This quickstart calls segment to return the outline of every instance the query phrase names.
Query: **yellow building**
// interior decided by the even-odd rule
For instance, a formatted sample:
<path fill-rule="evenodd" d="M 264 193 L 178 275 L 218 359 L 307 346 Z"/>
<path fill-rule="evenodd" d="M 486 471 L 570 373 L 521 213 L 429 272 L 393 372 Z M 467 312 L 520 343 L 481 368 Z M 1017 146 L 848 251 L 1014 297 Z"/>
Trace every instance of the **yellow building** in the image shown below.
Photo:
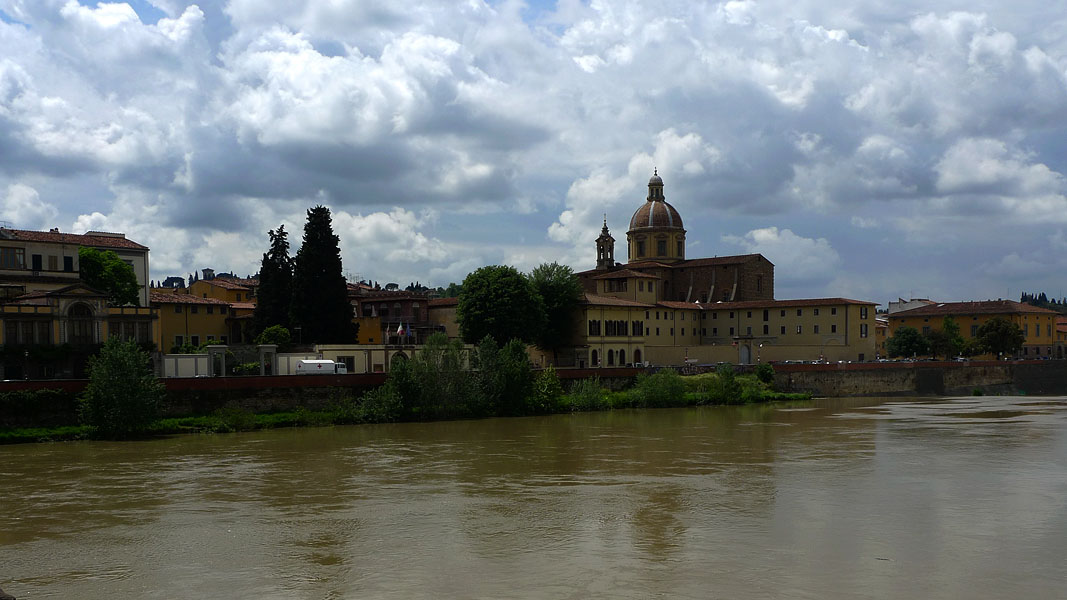
<path fill-rule="evenodd" d="M 1056 324 L 1055 335 L 1055 358 L 1060 359 L 1067 357 L 1067 316 L 1057 316 L 1055 319 Z"/>
<path fill-rule="evenodd" d="M 975 338 L 980 327 L 993 318 L 1000 317 L 1018 325 L 1024 335 L 1024 345 L 1017 358 L 1037 358 L 1053 356 L 1057 328 L 1056 321 L 1057 313 L 1051 310 L 1008 300 L 938 303 L 889 314 L 890 337 L 902 327 L 912 327 L 924 334 L 940 329 L 945 318 L 952 317 L 959 326 L 960 332 L 965 341 Z"/>
<path fill-rule="evenodd" d="M 86 360 L 109 336 L 138 341 L 148 350 L 158 338 L 159 324 L 157 311 L 150 307 L 108 306 L 106 294 L 78 282 L 58 289 L 29 292 L 0 305 L 0 343 L 4 347 L 3 378 L 61 378 L 84 377 Z"/>
<path fill-rule="evenodd" d="M 156 343 L 163 352 L 168 352 L 173 348 L 188 344 L 196 346 L 206 343 L 229 344 L 231 339 L 231 333 L 228 321 L 231 315 L 229 303 L 219 299 L 202 297 L 189 294 L 157 292 L 153 290 L 151 296 L 152 306 L 158 308 L 160 326 Z"/>
<path fill-rule="evenodd" d="M 203 298 L 212 298 L 222 300 L 228 303 L 235 303 L 250 302 L 253 298 L 252 287 L 243 283 L 222 277 L 217 277 L 210 280 L 197 280 L 190 287 L 185 289 L 185 293 Z"/>

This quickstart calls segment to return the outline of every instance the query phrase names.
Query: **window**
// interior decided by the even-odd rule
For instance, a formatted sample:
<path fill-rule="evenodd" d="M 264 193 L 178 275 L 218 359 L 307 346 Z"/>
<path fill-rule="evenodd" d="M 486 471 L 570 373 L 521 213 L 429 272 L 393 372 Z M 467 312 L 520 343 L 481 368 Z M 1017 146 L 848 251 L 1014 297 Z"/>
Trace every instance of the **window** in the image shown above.
<path fill-rule="evenodd" d="M 1052 335 L 1051 329 L 1051 325 L 1048 325 L 1047 328 L 1047 335 L 1050 336 Z"/>
<path fill-rule="evenodd" d="M 976 337 L 978 332 L 979 326 L 977 325 L 973 325 L 972 323 L 970 330 L 971 334 L 970 332 L 971 337 Z"/>
<path fill-rule="evenodd" d="M 718 314 L 717 312 L 713 313 L 712 312 L 712 316 L 713 320 L 717 320 Z"/>
<path fill-rule="evenodd" d="M 713 336 L 717 336 L 717 328 L 712 327 L 712 334 Z"/>
<path fill-rule="evenodd" d="M 644 283 L 643 281 L 639 281 L 639 291 L 644 291 Z"/>
<path fill-rule="evenodd" d="M 751 326 L 747 326 L 746 329 L 746 334 L 747 336 L 751 336 L 752 334 L 752 330 Z"/>
<path fill-rule="evenodd" d="M 174 311 L 176 314 L 180 314 L 183 312 L 183 308 L 181 304 L 176 304 L 174 307 Z"/>
<path fill-rule="evenodd" d="M 207 341 L 209 342 L 213 342 L 214 340 L 214 335 L 208 335 L 207 337 Z"/>
<path fill-rule="evenodd" d="M 769 325 L 765 324 L 763 326 L 763 335 L 768 335 L 769 333 Z"/>
<path fill-rule="evenodd" d="M 815 334 L 819 334 L 819 325 L 814 325 L 813 333 Z"/>
<path fill-rule="evenodd" d="M 1029 328 L 1028 324 L 1024 324 L 1023 330 L 1024 336 L 1025 337 L 1029 337 Z"/>
<path fill-rule="evenodd" d="M 227 306 L 221 306 L 220 309 L 220 314 L 227 314 Z"/>
<path fill-rule="evenodd" d="M 645 319 L 648 320 L 649 320 L 650 316 L 650 312 L 649 311 L 645 311 Z"/>
<path fill-rule="evenodd" d="M 644 256 L 645 252 L 645 245 L 644 241 L 638 241 L 637 244 L 637 248 L 636 255 L 639 256 Z"/>
<path fill-rule="evenodd" d="M 837 314 L 837 308 L 835 307 L 831 307 L 831 314 L 832 316 Z"/>
<path fill-rule="evenodd" d="M 417 321 L 421 321 L 421 308 L 420 303 L 416 302 L 412 304 L 412 316 L 413 320 Z"/>
<path fill-rule="evenodd" d="M 702 336 L 706 336 L 706 328 L 701 328 L 701 334 Z"/>
<path fill-rule="evenodd" d="M 83 304 L 77 304 L 71 308 L 68 314 L 68 341 L 73 344 L 89 344 L 95 341 L 93 317 L 91 309 L 87 306 Z"/>
<path fill-rule="evenodd" d="M 42 255 L 38 254 L 31 255 L 32 270 L 37 271 L 41 271 L 43 267 L 43 259 Z"/>
<path fill-rule="evenodd" d="M 684 256 L 684 244 L 681 240 L 677 241 L 677 256 L 680 258 Z"/>
<path fill-rule="evenodd" d="M 667 253 L 666 248 L 666 240 L 657 240 L 657 256 L 666 256 Z"/>
<path fill-rule="evenodd" d="M 228 336 L 224 335 L 220 336 L 220 343 L 223 344 L 227 344 L 228 342 Z"/>
<path fill-rule="evenodd" d="M 590 320 L 588 323 L 588 335 L 593 336 L 599 336 L 601 331 L 601 322 L 598 320 Z"/>
<path fill-rule="evenodd" d="M 656 327 L 656 336 L 659 336 L 660 334 L 660 328 L 658 327 Z"/>
<path fill-rule="evenodd" d="M 780 335 L 785 335 L 786 333 L 786 328 L 785 326 L 781 326 L 780 331 Z"/>
<path fill-rule="evenodd" d="M 176 335 L 174 339 L 174 346 L 178 347 L 182 346 L 184 342 L 184 338 L 180 335 Z"/>
<path fill-rule="evenodd" d="M 210 305 L 206 307 L 207 309 L 207 314 L 214 314 L 214 307 Z"/>
<path fill-rule="evenodd" d="M 780 317 L 784 317 L 786 316 L 786 312 L 785 310 L 781 310 L 780 313 Z"/>
<path fill-rule="evenodd" d="M 746 318 L 752 318 L 752 311 L 747 311 Z"/>
<path fill-rule="evenodd" d="M 734 318 L 734 313 L 732 310 L 729 314 L 729 318 L 732 319 Z"/>
<path fill-rule="evenodd" d="M 864 338 L 868 337 L 868 325 L 866 324 L 860 324 L 860 338 Z"/>
<path fill-rule="evenodd" d="M 685 333 L 685 328 L 681 328 L 681 336 L 685 337 L 683 336 L 687 335 Z"/>
<path fill-rule="evenodd" d="M 51 254 L 48 258 L 48 269 L 51 271 L 58 271 L 58 257 Z"/>
<path fill-rule="evenodd" d="M 870 307 L 865 306 L 861 306 L 860 309 L 860 318 L 863 319 L 867 319 L 868 317 L 868 308 Z"/>
<path fill-rule="evenodd" d="M 190 343 L 194 346 L 199 346 L 200 344 L 200 337 L 197 335 L 194 335 L 190 336 Z"/>
<path fill-rule="evenodd" d="M 25 268 L 25 250 L 21 248 L 13 248 L 5 247 L 0 249 L 0 267 L 10 269 L 21 269 Z"/>
<path fill-rule="evenodd" d="M 202 298 L 207 298 L 207 294 L 205 293 L 203 293 L 202 296 Z"/>
<path fill-rule="evenodd" d="M 655 319 L 658 320 L 660 319 L 660 312 L 658 311 L 656 311 L 655 315 Z"/>
<path fill-rule="evenodd" d="M 735 329 L 734 327 L 730 327 L 729 334 L 731 336 L 733 336 L 735 333 Z"/>
<path fill-rule="evenodd" d="M 797 309 L 796 314 L 798 317 L 802 316 L 802 309 Z"/>
<path fill-rule="evenodd" d="M 798 334 L 802 334 L 802 325 L 797 325 L 796 329 L 796 333 Z"/>
<path fill-rule="evenodd" d="M 762 275 L 757 275 L 756 278 L 756 286 L 757 292 L 761 292 L 763 291 L 762 284 Z"/>
<path fill-rule="evenodd" d="M 685 313 L 683 312 L 684 313 L 680 313 L 680 320 L 684 321 L 685 319 Z"/>
<path fill-rule="evenodd" d="M 814 308 L 813 310 L 813 314 L 814 316 L 818 316 L 819 314 L 819 308 Z"/>
<path fill-rule="evenodd" d="M 606 351 L 607 357 L 607 363 L 610 367 L 614 365 L 614 353 L 611 349 Z"/>
<path fill-rule="evenodd" d="M 769 320 L 769 310 L 765 310 L 767 309 L 763 310 L 763 321 L 765 321 L 765 322 Z"/>
<path fill-rule="evenodd" d="M 239 292 L 237 292 L 236 295 L 236 301 L 238 301 L 238 302 L 242 301 L 242 294 Z"/>
<path fill-rule="evenodd" d="M 191 305 L 193 306 L 190 306 L 190 313 L 195 314 L 199 313 L 198 312 L 198 309 L 199 307 L 195 305 Z"/>
<path fill-rule="evenodd" d="M 674 335 L 674 328 L 670 328 L 670 332 L 669 335 L 673 337 Z"/>
<path fill-rule="evenodd" d="M 922 329 L 922 334 L 924 335 L 928 335 L 930 331 L 930 327 L 928 326 L 923 326 Z"/>
<path fill-rule="evenodd" d="M 73 256 L 64 256 L 64 263 L 63 272 L 74 272 L 73 263 Z"/>
<path fill-rule="evenodd" d="M 831 333 L 837 333 L 837 325 L 835 324 L 831 324 Z"/>

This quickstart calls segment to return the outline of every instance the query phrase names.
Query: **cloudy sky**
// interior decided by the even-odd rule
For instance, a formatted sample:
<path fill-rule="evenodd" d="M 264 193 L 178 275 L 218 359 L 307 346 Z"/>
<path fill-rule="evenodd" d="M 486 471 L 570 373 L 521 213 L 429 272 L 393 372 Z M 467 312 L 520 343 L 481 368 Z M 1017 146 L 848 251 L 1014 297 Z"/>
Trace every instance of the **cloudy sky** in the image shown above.
<path fill-rule="evenodd" d="M 884 303 L 903 295 L 955 300 L 1013 297 L 1026 290 L 1067 296 L 1067 2 L 1053 1 L 863 0 L 602 1 L 234 0 L 139 0 L 128 4 L 65 0 L 0 0 L 0 219 L 22 229 L 117 230 L 150 247 L 153 280 L 205 267 L 253 274 L 267 245 L 267 231 L 284 223 L 297 247 L 307 207 L 323 203 L 332 209 L 347 273 L 354 278 L 446 285 L 482 265 L 505 263 L 524 270 L 555 259 L 582 271 L 595 265 L 594 241 L 605 215 L 624 257 L 625 230 L 655 166 L 664 178 L 666 196 L 686 221 L 689 257 L 761 252 L 776 264 L 777 298 L 845 296 Z"/>

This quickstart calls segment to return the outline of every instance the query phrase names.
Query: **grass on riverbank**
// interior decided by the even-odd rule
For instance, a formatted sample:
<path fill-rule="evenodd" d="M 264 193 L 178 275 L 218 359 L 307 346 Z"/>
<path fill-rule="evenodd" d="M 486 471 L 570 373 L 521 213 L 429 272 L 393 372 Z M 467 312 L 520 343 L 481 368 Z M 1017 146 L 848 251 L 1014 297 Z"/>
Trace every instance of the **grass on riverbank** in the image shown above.
<path fill-rule="evenodd" d="M 563 413 L 641 408 L 659 408 L 746 404 L 786 401 L 810 400 L 811 394 L 782 393 L 774 391 L 768 383 L 753 375 L 737 376 L 725 369 L 717 373 L 683 377 L 670 370 L 639 376 L 633 387 L 622 392 L 604 389 L 597 378 L 577 380 L 565 394 L 553 372 L 551 382 L 538 382 L 533 393 L 537 397 L 536 414 Z M 322 410 L 298 409 L 294 411 L 256 414 L 232 404 L 209 415 L 191 416 L 159 419 L 153 422 L 145 433 L 145 437 L 193 433 L 221 433 L 279 428 L 392 422 L 419 419 L 404 418 L 405 413 L 400 401 L 386 385 L 357 398 L 340 391 L 329 407 Z M 86 424 L 56 427 L 18 428 L 0 428 L 0 444 L 92 439 L 95 431 Z M 463 418 L 462 413 L 451 418 Z"/>

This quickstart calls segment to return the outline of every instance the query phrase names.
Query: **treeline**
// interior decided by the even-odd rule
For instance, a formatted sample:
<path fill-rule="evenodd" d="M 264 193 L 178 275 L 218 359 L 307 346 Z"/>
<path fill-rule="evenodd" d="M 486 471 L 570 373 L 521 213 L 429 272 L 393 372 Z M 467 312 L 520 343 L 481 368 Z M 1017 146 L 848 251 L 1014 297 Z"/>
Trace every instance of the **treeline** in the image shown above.
<path fill-rule="evenodd" d="M 1044 291 L 1037 294 L 1022 292 L 1020 302 L 1043 308 L 1053 310 L 1062 313 L 1067 314 L 1067 297 L 1057 299 L 1055 298 L 1049 299 Z"/>

